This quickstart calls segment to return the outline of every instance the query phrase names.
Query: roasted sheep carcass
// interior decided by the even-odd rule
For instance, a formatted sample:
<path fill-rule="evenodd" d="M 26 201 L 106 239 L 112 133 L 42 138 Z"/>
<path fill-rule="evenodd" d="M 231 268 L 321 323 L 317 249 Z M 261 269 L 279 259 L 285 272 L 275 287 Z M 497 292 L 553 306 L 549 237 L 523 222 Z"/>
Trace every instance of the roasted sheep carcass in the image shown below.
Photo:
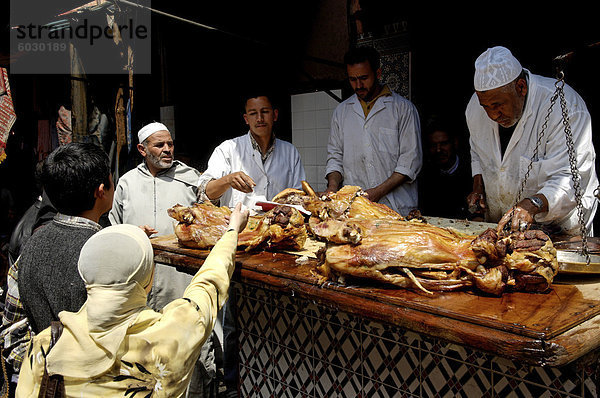
<path fill-rule="evenodd" d="M 406 288 L 412 287 L 424 290 L 443 290 L 450 291 L 473 285 L 469 279 L 459 279 L 458 267 L 463 266 L 473 270 L 479 263 L 470 247 L 473 237 L 449 230 L 418 222 L 384 219 L 352 219 L 344 221 L 344 235 L 351 237 L 356 236 L 350 231 L 355 230 L 361 235 L 360 242 L 349 241 L 345 244 L 329 245 L 321 257 L 322 264 L 318 267 L 318 273 L 328 279 L 334 279 L 339 276 L 370 279 Z M 317 236 L 323 237 L 321 225 L 332 223 L 326 220 L 316 226 L 312 230 Z"/>
<path fill-rule="evenodd" d="M 322 282 L 327 280 L 368 279 L 406 288 L 415 288 L 430 293 L 434 291 L 451 291 L 473 286 L 486 293 L 499 295 L 508 290 L 531 291 L 544 291 L 549 288 L 558 269 L 556 251 L 547 235 L 540 231 L 499 235 L 491 229 L 478 236 L 467 235 L 454 230 L 430 225 L 418 212 L 408 215 L 406 219 L 385 205 L 371 202 L 359 186 L 344 186 L 337 192 L 319 196 L 303 185 L 303 190 L 285 190 L 275 200 L 301 203 L 312 214 L 308 223 L 310 235 L 329 243 L 318 255 L 320 264 L 315 272 Z"/>
<path fill-rule="evenodd" d="M 303 181 L 303 190 L 293 189 L 289 188 L 281 192 L 271 200 L 278 203 L 287 204 L 300 205 L 311 213 L 309 221 L 309 230 L 311 230 L 315 225 L 324 220 L 367 219 L 373 218 L 382 219 L 403 220 L 402 216 L 385 205 L 370 201 L 365 195 L 364 191 L 360 187 L 346 185 L 336 192 L 318 196 L 310 186 L 309 184 Z M 328 226 L 333 227 L 334 221 Z"/>
<path fill-rule="evenodd" d="M 284 205 L 280 205 L 275 207 L 267 212 L 264 216 L 260 217 L 256 226 L 251 229 L 247 228 L 238 236 L 238 246 L 245 247 L 247 251 L 257 248 L 262 248 L 272 250 L 299 250 L 303 248 L 307 238 L 307 231 L 305 226 L 304 217 L 298 210 L 292 207 Z"/>
<path fill-rule="evenodd" d="M 228 225 L 228 218 L 232 211 L 227 207 L 218 207 L 209 202 L 204 203 L 196 203 L 188 207 L 178 204 L 167 210 L 168 215 L 180 222 L 174 227 L 175 234 L 182 245 L 187 247 L 205 249 L 213 247 L 223 234 L 227 231 Z"/>
<path fill-rule="evenodd" d="M 542 292 L 548 290 L 558 271 L 558 263 L 556 255 L 556 249 L 547 235 L 540 230 L 528 230 L 524 232 L 513 232 L 509 234 L 503 235 L 492 229 L 488 229 L 473 241 L 471 247 L 479 262 L 484 265 L 486 269 L 479 269 L 477 274 L 472 274 L 475 284 L 481 289 L 498 295 L 507 288 L 519 291 L 531 291 Z"/>
<path fill-rule="evenodd" d="M 238 246 L 243 247 L 248 251 L 257 248 L 291 250 L 297 250 L 303 247 L 307 237 L 307 233 L 304 223 L 304 216 L 297 210 L 289 206 L 281 205 L 274 208 L 262 216 L 254 216 L 250 218 L 245 229 L 240 234 L 238 238 Z M 228 216 L 232 213 L 228 207 L 218 207 L 209 202 L 196 203 L 189 207 L 177 205 L 167 210 L 169 215 L 179 222 L 175 228 L 175 233 L 180 244 L 187 247 L 205 249 L 212 248 L 228 228 Z"/>
<path fill-rule="evenodd" d="M 303 206 L 305 201 L 308 197 L 305 191 L 292 188 L 287 188 L 276 195 L 272 198 L 272 202 L 276 202 L 281 204 L 298 205 Z"/>
<path fill-rule="evenodd" d="M 324 280 L 359 278 L 373 280 L 401 287 L 419 289 L 426 292 L 437 291 L 452 291 L 475 285 L 482 292 L 498 295 L 507 290 L 543 291 L 548 289 L 558 269 L 555 250 L 549 238 L 540 231 L 514 234 L 503 237 L 496 235 L 490 230 L 478 237 L 459 233 L 453 230 L 430 225 L 422 222 L 384 219 L 350 219 L 333 223 L 340 228 L 337 235 L 331 221 L 326 220 L 311 229 L 318 236 L 332 242 L 319 256 L 321 265 L 317 269 L 317 275 Z"/>
<path fill-rule="evenodd" d="M 402 219 L 402 216 L 385 205 L 370 201 L 365 195 L 364 191 L 360 187 L 346 185 L 336 192 L 319 197 L 313 196 L 307 196 L 304 201 L 304 207 L 314 216 L 322 220 L 329 219 L 360 218 L 374 218 L 397 219 Z"/>

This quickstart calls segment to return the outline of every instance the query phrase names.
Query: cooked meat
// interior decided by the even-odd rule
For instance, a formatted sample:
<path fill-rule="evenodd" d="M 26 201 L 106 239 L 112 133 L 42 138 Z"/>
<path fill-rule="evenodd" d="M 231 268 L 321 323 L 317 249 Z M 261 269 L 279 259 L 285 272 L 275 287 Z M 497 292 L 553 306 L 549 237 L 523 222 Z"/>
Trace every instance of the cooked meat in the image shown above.
<path fill-rule="evenodd" d="M 549 237 L 542 230 L 531 230 L 506 234 L 490 228 L 478 236 L 463 234 L 454 230 L 427 224 L 416 212 L 412 221 L 405 220 L 397 213 L 384 205 L 371 202 L 359 186 L 345 186 L 337 192 L 319 197 L 307 184 L 303 184 L 303 190 L 286 189 L 273 199 L 290 204 L 300 204 L 312 214 L 307 224 L 301 213 L 293 207 L 280 204 L 262 216 L 253 217 L 239 237 L 238 245 L 247 250 L 297 250 L 303 248 L 309 231 L 315 238 L 329 242 L 317 255 L 319 265 L 314 272 L 322 282 L 329 280 L 342 281 L 359 278 L 422 291 L 430 294 L 434 291 L 451 291 L 472 287 L 489 294 L 498 295 L 510 290 L 542 292 L 548 289 L 558 271 L 555 249 Z M 169 210 L 169 214 L 180 222 L 175 231 L 180 242 L 185 246 L 207 248 L 212 247 L 227 228 L 226 217 L 231 210 L 207 204 L 194 204 L 188 208 L 178 205 Z"/>
<path fill-rule="evenodd" d="M 304 200 L 307 195 L 304 191 L 296 189 L 291 188 L 287 188 L 276 195 L 272 199 L 272 201 L 283 204 L 302 205 L 304 204 Z"/>
<path fill-rule="evenodd" d="M 213 247 L 220 238 L 226 232 L 228 225 L 227 217 L 231 214 L 231 210 L 226 207 L 219 207 L 215 206 L 209 202 L 204 203 L 196 203 L 189 207 L 185 207 L 178 204 L 167 210 L 168 215 L 180 222 L 175 226 L 174 231 L 179 241 L 183 246 L 204 249 Z"/>
<path fill-rule="evenodd" d="M 316 236 L 322 239 L 330 242 L 343 244 L 344 243 L 350 243 L 355 244 L 361 241 L 361 227 L 353 223 L 342 220 L 327 219 L 327 220 L 321 222 L 318 218 L 311 218 L 308 223 L 311 227 L 311 232 Z"/>
<path fill-rule="evenodd" d="M 304 216 L 296 209 L 285 205 L 281 205 L 274 208 L 265 214 L 260 220 L 257 226 L 252 230 L 245 229 L 238 237 L 238 246 L 245 247 L 247 251 L 257 248 L 263 248 L 273 250 L 298 250 L 304 247 L 305 242 L 307 238 L 307 232 L 304 223 Z"/>
<path fill-rule="evenodd" d="M 379 218 L 402 219 L 402 216 L 385 205 L 373 202 L 366 198 L 364 193 L 360 187 L 354 186 L 345 186 L 336 192 L 321 196 L 322 197 L 310 196 L 304 197 L 304 202 L 303 207 L 309 211 L 315 216 L 323 220 L 328 219 L 361 218 Z"/>
<path fill-rule="evenodd" d="M 362 232 L 362 238 L 359 245 L 346 245 L 332 246 L 327 250 L 326 261 L 336 270 L 343 271 L 350 267 L 364 267 L 380 269 L 403 267 L 433 270 L 451 270 L 460 265 L 473 269 L 478 265 L 477 259 L 470 247 L 473 237 L 468 235 L 462 235 L 451 230 L 417 222 L 396 220 L 376 219 L 351 219 L 352 223 L 360 228 Z"/>
<path fill-rule="evenodd" d="M 472 272 L 471 270 L 465 269 L 468 274 L 471 275 L 475 285 L 478 289 L 484 292 L 495 295 L 500 295 L 504 292 L 508 278 L 508 269 L 503 265 L 502 265 L 488 269 L 480 269 L 479 272 Z"/>
<path fill-rule="evenodd" d="M 307 237 L 306 228 L 304 224 L 304 216 L 297 210 L 289 206 L 281 205 L 274 208 L 260 217 L 251 217 L 245 229 L 240 234 L 238 238 L 238 245 L 248 250 L 258 248 L 292 250 L 297 250 L 303 247 Z M 216 207 L 210 203 L 196 204 L 189 207 L 177 205 L 167 211 L 169 215 L 180 222 L 175 228 L 175 233 L 180 244 L 187 247 L 204 249 L 212 248 L 226 231 L 229 223 L 225 217 L 231 214 L 231 210 L 226 207 Z"/>
<path fill-rule="evenodd" d="M 481 291 L 498 296 L 508 289 L 516 290 L 541 291 L 547 290 L 558 270 L 556 252 L 547 236 L 537 233 L 517 233 L 501 238 L 491 229 L 476 237 L 416 221 L 409 221 L 382 219 L 349 219 L 342 221 L 328 220 L 315 224 L 311 231 L 324 238 L 332 237 L 331 242 L 347 244 L 329 245 L 318 271 L 330 280 L 345 276 L 367 278 L 404 287 L 419 289 L 426 292 L 455 290 L 474 285 Z M 350 225 L 361 231 L 360 243 L 339 242 L 339 236 Z"/>
<path fill-rule="evenodd" d="M 401 220 L 402 216 L 387 206 L 379 203 L 373 202 L 363 196 L 356 196 L 350 206 L 348 213 L 348 218 L 361 218 L 366 219 L 370 218 L 383 219 L 388 219 Z"/>

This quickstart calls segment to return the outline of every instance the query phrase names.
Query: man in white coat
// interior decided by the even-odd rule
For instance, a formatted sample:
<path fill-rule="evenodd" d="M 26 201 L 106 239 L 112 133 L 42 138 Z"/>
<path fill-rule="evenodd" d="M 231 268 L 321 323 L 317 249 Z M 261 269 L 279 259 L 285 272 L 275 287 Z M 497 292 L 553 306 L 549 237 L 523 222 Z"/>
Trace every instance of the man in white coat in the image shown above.
<path fill-rule="evenodd" d="M 552 231 L 575 235 L 580 234 L 580 230 L 560 103 L 556 102 L 549 117 L 543 137 L 539 138 L 555 89 L 555 80 L 536 75 L 524 68 L 508 49 L 501 47 L 492 47 L 478 57 L 475 63 L 474 83 L 475 91 L 466 109 L 466 119 L 470 133 L 470 142 L 472 161 L 473 191 L 468 198 L 469 206 L 484 209 L 487 222 L 499 222 L 498 230 L 506 227 L 514 230 L 526 228 L 532 222 L 544 224 Z M 579 171 L 585 222 L 588 232 L 592 231 L 592 225 L 597 206 L 593 193 L 598 184 L 595 168 L 595 153 L 592 141 L 591 118 L 584 101 L 571 87 L 565 84 L 564 93 L 576 156 L 576 163 Z M 518 191 L 531 163 L 531 168 L 520 201 L 516 203 Z M 534 159 L 536 145 L 539 150 Z"/>
<path fill-rule="evenodd" d="M 223 206 L 233 207 L 240 201 L 246 206 L 252 208 L 257 200 L 270 200 L 277 194 L 287 188 L 301 189 L 301 183 L 306 177 L 299 153 L 291 143 L 276 138 L 272 128 L 278 117 L 278 110 L 273 105 L 268 95 L 258 95 L 246 98 L 244 119 L 249 128 L 249 133 L 223 142 L 213 152 L 209 160 L 207 169 L 200 178 L 200 198 L 208 199 Z"/>
<path fill-rule="evenodd" d="M 278 110 L 274 107 L 270 96 L 257 92 L 246 97 L 244 119 L 249 128 L 249 133 L 223 142 L 213 152 L 209 160 L 207 169 L 199 179 L 200 200 L 209 200 L 216 204 L 232 207 L 240 201 L 251 210 L 258 200 L 270 200 L 278 193 L 287 188 L 301 189 L 303 180 L 307 179 L 298 150 L 290 143 L 276 138 L 273 129 L 278 117 Z M 237 369 L 237 358 L 238 352 L 235 316 L 235 289 L 230 288 L 228 301 L 224 307 L 223 322 L 224 376 L 227 389 L 227 396 L 236 396 L 238 374 Z"/>
<path fill-rule="evenodd" d="M 109 214 L 110 224 L 131 224 L 139 226 L 150 236 L 168 235 L 174 233 L 173 225 L 174 221 L 167 213 L 167 209 L 177 204 L 188 206 L 197 201 L 197 186 L 200 172 L 174 159 L 174 142 L 168 129 L 164 124 L 155 122 L 143 127 L 138 133 L 138 150 L 145 160 L 134 169 L 129 171 L 119 179 L 114 195 L 113 206 Z M 148 298 L 148 305 L 158 312 L 170 302 L 182 297 L 193 276 L 177 270 L 173 267 L 165 264 L 156 263 L 153 285 Z M 216 373 L 215 348 L 212 339 L 208 339 L 203 347 L 186 395 L 188 397 L 211 397 L 215 395 L 218 388 Z"/>
<path fill-rule="evenodd" d="M 336 192 L 342 184 L 361 186 L 372 201 L 382 203 L 405 216 L 418 206 L 418 194 L 416 178 L 422 166 L 422 153 L 419 116 L 416 107 L 409 101 L 380 83 L 381 72 L 379 55 L 375 49 L 368 47 L 358 47 L 350 50 L 344 57 L 350 84 L 356 93 L 336 107 L 333 115 L 328 146 L 328 155 L 325 174 L 328 182 L 327 192 Z"/>

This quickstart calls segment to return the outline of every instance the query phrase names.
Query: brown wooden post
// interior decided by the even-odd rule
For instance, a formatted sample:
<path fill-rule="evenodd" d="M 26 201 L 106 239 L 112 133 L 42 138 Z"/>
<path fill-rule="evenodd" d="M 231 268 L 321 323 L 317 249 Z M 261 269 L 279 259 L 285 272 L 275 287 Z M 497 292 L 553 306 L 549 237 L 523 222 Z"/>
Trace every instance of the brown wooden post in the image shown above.
<path fill-rule="evenodd" d="M 87 96 L 86 77 L 84 67 L 80 58 L 77 50 L 73 43 L 69 43 L 70 59 L 71 85 L 71 98 L 72 124 L 73 142 L 81 142 L 87 134 L 88 127 Z"/>

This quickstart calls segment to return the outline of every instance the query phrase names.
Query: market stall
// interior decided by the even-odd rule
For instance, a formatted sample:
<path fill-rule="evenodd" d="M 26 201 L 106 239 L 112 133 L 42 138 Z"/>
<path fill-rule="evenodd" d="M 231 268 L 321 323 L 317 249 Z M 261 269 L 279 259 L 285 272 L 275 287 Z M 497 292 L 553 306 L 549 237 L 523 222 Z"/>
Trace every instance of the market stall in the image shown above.
<path fill-rule="evenodd" d="M 309 239 L 304 252 L 239 251 L 237 258 L 238 267 L 233 279 L 237 295 L 241 389 L 242 396 L 345 396 L 476 396 L 596 396 L 598 381 L 598 357 L 600 342 L 600 279 L 584 274 L 574 275 L 558 274 L 550 290 L 544 293 L 508 292 L 496 297 L 469 290 L 428 294 L 418 290 L 397 288 L 372 283 L 344 284 L 322 281 L 314 272 L 317 262 Z M 153 238 L 156 260 L 193 273 L 201 266 L 209 251 L 180 246 L 175 235 Z M 486 227 L 472 222 L 461 227 Z M 430 219 L 431 224 L 441 220 Z"/>

